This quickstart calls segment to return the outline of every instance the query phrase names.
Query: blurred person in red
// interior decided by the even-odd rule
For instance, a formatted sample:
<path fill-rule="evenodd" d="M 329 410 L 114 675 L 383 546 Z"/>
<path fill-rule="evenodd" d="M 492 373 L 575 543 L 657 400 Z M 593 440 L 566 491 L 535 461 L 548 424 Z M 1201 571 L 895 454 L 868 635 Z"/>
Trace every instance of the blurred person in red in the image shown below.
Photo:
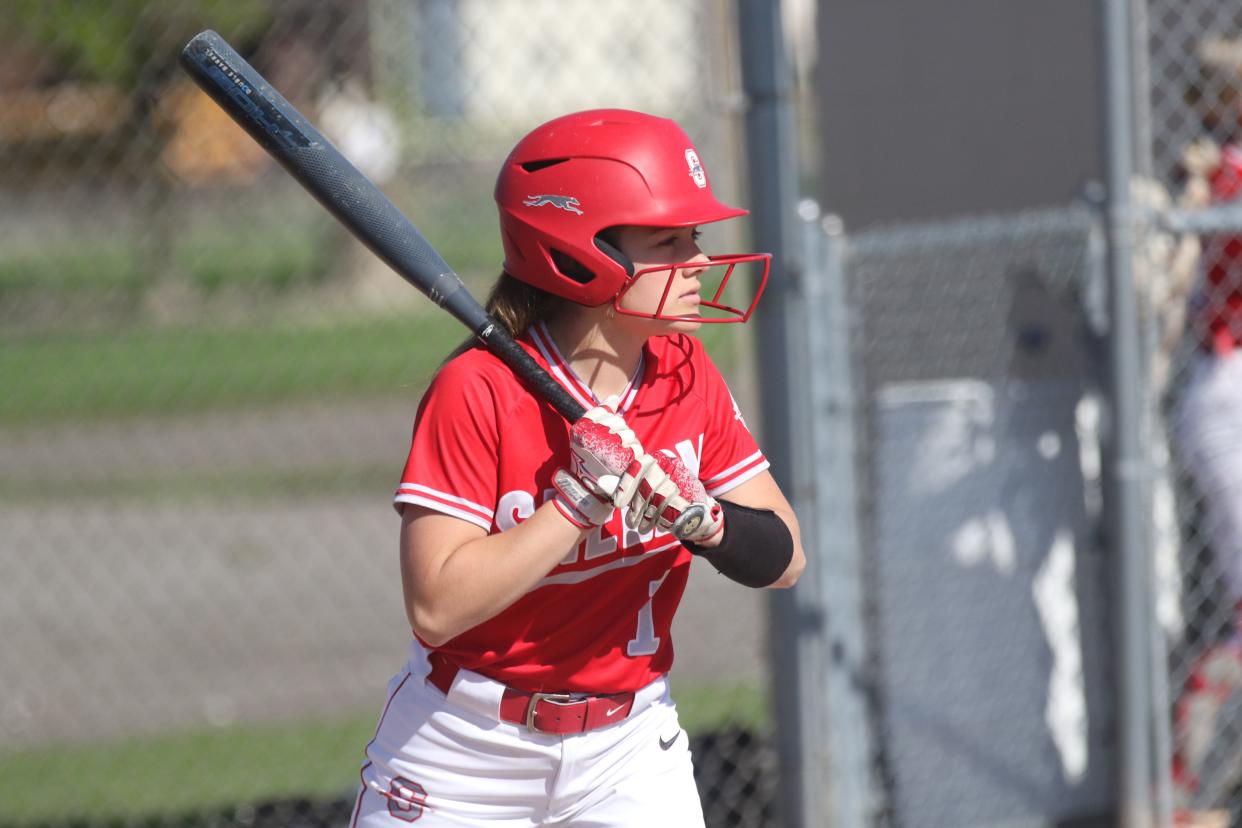
<path fill-rule="evenodd" d="M 1201 502 L 1198 532 L 1211 550 L 1231 614 L 1222 634 L 1212 638 L 1194 662 L 1174 709 L 1174 783 L 1181 825 L 1197 824 L 1190 814 L 1221 804 L 1242 775 L 1242 605 L 1242 350 L 1242 230 L 1203 237 L 1198 282 L 1187 307 L 1186 330 L 1195 347 L 1178 392 L 1171 422 L 1174 448 Z M 1242 40 L 1206 40 L 1199 49 L 1200 72 L 1187 90 L 1186 101 L 1199 115 L 1205 135 L 1187 148 L 1182 158 L 1188 177 L 1183 205 L 1242 205 Z"/>

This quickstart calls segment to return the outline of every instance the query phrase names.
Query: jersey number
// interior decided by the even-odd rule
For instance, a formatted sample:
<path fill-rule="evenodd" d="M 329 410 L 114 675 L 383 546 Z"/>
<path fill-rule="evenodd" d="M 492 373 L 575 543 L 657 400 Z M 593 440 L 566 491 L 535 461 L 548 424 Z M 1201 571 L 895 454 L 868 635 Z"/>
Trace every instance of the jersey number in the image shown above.
<path fill-rule="evenodd" d="M 635 637 L 627 643 L 627 655 L 632 657 L 651 655 L 655 653 L 659 646 L 661 639 L 655 635 L 655 627 L 653 613 L 653 604 L 654 596 L 669 573 L 665 573 L 662 577 L 649 583 L 649 600 L 639 611 Z"/>

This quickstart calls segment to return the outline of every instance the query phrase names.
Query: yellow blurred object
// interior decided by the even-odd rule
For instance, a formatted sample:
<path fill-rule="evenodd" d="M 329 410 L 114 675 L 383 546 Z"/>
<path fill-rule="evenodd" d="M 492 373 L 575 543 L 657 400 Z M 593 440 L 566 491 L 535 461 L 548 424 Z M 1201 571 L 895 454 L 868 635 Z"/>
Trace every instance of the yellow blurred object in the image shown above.
<path fill-rule="evenodd" d="M 52 139 L 103 134 L 118 126 L 129 113 L 129 101 L 119 89 L 105 84 L 75 84 L 67 83 L 49 88 L 24 88 L 0 92 L 0 143 L 13 144 Z"/>
<path fill-rule="evenodd" d="M 1173 814 L 1173 828 L 1229 828 L 1228 811 L 1223 810 L 1199 811 L 1180 811 Z"/>
<path fill-rule="evenodd" d="M 194 186 L 247 184 L 252 182 L 269 162 L 267 154 L 205 94 L 189 82 L 180 82 L 171 87 L 161 100 L 158 113 L 161 121 L 169 126 L 170 137 L 161 154 L 161 162 L 181 181 Z"/>

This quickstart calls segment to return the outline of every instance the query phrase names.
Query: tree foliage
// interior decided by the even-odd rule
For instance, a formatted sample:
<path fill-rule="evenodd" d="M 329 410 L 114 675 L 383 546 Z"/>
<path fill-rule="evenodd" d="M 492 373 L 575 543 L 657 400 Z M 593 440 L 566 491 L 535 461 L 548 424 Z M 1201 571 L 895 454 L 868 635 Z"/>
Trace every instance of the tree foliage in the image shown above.
<path fill-rule="evenodd" d="M 257 0 L 41 0 L 7 0 L 7 11 L 22 37 L 36 41 L 55 64 L 58 77 L 112 83 L 129 88 L 145 76 L 160 76 L 173 65 L 182 45 L 203 28 L 213 28 L 234 41 L 246 41 L 271 24 L 270 4 Z"/>

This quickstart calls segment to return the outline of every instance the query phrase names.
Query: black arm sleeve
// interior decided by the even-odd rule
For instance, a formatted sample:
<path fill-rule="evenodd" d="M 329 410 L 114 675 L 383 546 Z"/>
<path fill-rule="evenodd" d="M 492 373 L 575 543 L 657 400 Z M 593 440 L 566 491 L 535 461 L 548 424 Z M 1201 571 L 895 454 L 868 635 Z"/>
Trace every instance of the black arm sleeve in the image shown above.
<path fill-rule="evenodd" d="M 707 560 L 723 575 L 743 585 L 754 588 L 765 587 L 777 581 L 787 568 L 793 556 L 793 538 L 785 522 L 774 511 L 754 509 L 720 499 L 725 521 L 724 534 L 721 543 L 713 548 L 705 548 L 690 542 L 683 543 L 690 552 Z"/>

